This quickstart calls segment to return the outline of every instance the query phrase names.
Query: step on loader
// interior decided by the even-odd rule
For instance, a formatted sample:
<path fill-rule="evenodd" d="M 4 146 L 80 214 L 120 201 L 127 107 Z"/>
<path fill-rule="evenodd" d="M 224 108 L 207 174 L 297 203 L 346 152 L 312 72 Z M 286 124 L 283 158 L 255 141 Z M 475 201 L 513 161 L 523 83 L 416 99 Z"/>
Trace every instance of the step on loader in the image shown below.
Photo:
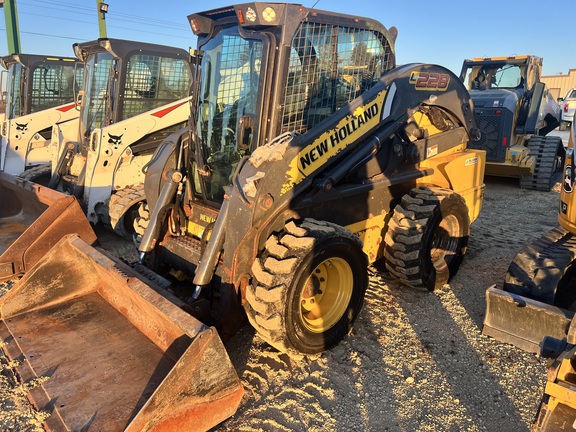
<path fill-rule="evenodd" d="M 451 71 L 437 65 L 411 64 L 396 68 L 393 46 L 397 32 L 373 20 L 282 3 L 246 3 L 194 14 L 188 17 L 199 44 L 192 57 L 196 73 L 189 126 L 169 136 L 156 150 L 147 168 L 144 187 L 151 216 L 140 243 L 141 261 L 150 277 L 156 272 L 172 278 L 178 297 L 137 275 L 127 267 L 76 238 L 68 236 L 31 269 L 3 301 L 3 321 L 19 345 L 15 352 L 40 375 L 48 376 L 40 396 L 32 395 L 38 406 L 48 406 L 37 400 L 57 401 L 47 407 L 72 428 L 111 420 L 116 392 L 127 391 L 125 416 L 120 419 L 121 427 L 145 430 L 149 414 L 173 420 L 172 430 L 191 430 L 184 410 L 176 400 L 185 395 L 219 417 L 195 427 L 207 429 L 233 413 L 240 403 L 241 387 L 223 349 L 203 356 L 194 343 L 203 334 L 198 323 L 215 326 L 214 339 L 229 337 L 246 315 L 261 337 L 280 350 L 295 354 L 318 353 L 338 343 L 349 331 L 363 304 L 369 264 L 381 259 L 402 284 L 429 290 L 443 286 L 456 272 L 466 251 L 471 222 L 477 218 L 482 204 L 485 152 L 467 149 L 467 142 L 478 136 L 468 91 Z M 111 366 L 144 374 L 108 394 L 106 385 L 92 389 L 94 377 L 106 376 Z M 211 379 L 182 379 L 160 364 L 168 356 L 175 370 L 191 368 L 190 377 L 205 371 Z M 191 334 L 171 329 L 184 318 L 182 310 L 190 312 Z M 140 356 L 140 340 L 150 338 L 152 355 Z M 176 389 L 173 384 L 205 383 L 210 388 Z M 173 343 L 182 340 L 186 343 L 173 355 L 167 355 Z M 90 407 L 93 392 L 105 406 Z M 160 385 L 147 401 L 149 386 Z M 108 344 L 116 360 L 106 359 Z M 101 364 L 103 368 L 93 373 L 88 366 Z M 89 376 L 78 380 L 76 367 Z M 67 341 L 57 347 L 47 340 Z M 85 358 L 94 349 L 97 359 Z M 89 343 L 93 334 L 104 338 Z M 134 330 L 139 338 L 132 336 L 124 327 Z M 127 349 L 126 341 L 139 345 Z M 38 338 L 40 327 L 47 337 Z"/>
<path fill-rule="evenodd" d="M 83 70 L 78 59 L 24 54 L 14 54 L 0 58 L 0 64 L 6 69 L 7 91 L 5 114 L 0 114 L 0 126 L 2 138 L 0 149 L 0 170 L 16 175 L 28 169 L 51 161 L 50 147 L 52 126 L 59 122 L 77 122 L 80 113 L 74 108 L 74 84 L 81 87 Z"/>
<path fill-rule="evenodd" d="M 470 148 L 486 150 L 486 175 L 519 178 L 521 188 L 548 191 L 560 180 L 565 153 L 561 138 L 547 135 L 559 125 L 561 113 L 558 105 L 540 78 L 542 69 L 542 58 L 530 55 L 505 57 L 477 58 L 464 61 L 460 78 L 467 87 L 474 104 L 476 118 L 480 134 L 479 140 L 470 143 Z"/>

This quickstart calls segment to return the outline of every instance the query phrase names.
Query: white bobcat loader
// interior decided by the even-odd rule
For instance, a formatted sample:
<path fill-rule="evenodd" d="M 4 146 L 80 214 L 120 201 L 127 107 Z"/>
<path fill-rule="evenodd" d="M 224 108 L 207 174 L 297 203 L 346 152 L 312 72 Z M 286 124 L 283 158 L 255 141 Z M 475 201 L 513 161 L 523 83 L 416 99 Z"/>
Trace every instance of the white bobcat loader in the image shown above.
<path fill-rule="evenodd" d="M 17 175 L 28 169 L 52 161 L 49 148 L 53 124 L 61 122 L 70 122 L 78 125 L 79 112 L 74 107 L 74 86 L 76 74 L 76 86 L 81 84 L 82 70 L 77 59 L 25 54 L 14 54 L 0 58 L 0 63 L 7 71 L 7 85 L 6 110 L 0 117 L 2 144 L 0 151 L 0 170 L 13 175 Z"/>
<path fill-rule="evenodd" d="M 50 174 L 49 187 L 76 196 L 91 223 L 103 222 L 125 237 L 132 238 L 134 220 L 144 200 L 143 188 L 144 168 L 158 144 L 171 133 L 183 127 L 189 116 L 189 96 L 192 76 L 187 51 L 178 48 L 114 39 L 100 39 L 95 41 L 73 45 L 76 55 L 85 65 L 84 89 L 78 94 L 76 102 L 80 111 L 80 123 L 62 122 L 53 124 L 51 146 L 52 164 L 38 167 L 22 176 L 33 181 L 39 176 Z"/>

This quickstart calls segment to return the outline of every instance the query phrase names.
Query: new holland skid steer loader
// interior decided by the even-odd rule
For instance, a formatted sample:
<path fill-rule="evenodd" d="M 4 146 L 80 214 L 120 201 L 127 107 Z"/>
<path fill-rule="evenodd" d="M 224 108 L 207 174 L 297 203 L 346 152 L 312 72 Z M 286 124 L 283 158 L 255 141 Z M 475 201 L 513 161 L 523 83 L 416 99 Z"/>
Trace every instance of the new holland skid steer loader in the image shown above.
<path fill-rule="evenodd" d="M 219 311 L 240 300 L 251 322 L 265 340 L 280 350 L 313 353 L 329 348 L 347 333 L 362 305 L 367 282 L 367 264 L 385 257 L 387 268 L 405 284 L 430 289 L 443 285 L 456 272 L 466 248 L 470 222 L 477 218 L 483 195 L 484 151 L 466 150 L 466 144 L 476 132 L 473 110 L 467 91 L 456 77 L 440 66 L 414 64 L 394 68 L 393 42 L 397 34 L 370 20 L 307 9 L 301 6 L 256 3 L 191 15 L 190 23 L 199 40 L 197 83 L 190 130 L 176 134 L 159 148 L 146 174 L 145 191 L 152 214 L 140 247 L 142 262 L 156 269 L 169 265 L 194 276 L 192 299 L 212 308 L 215 325 L 225 325 L 229 315 Z"/>
<path fill-rule="evenodd" d="M 540 79 L 542 67 L 542 59 L 531 55 L 523 56 L 484 58 L 476 58 L 464 61 L 460 78 L 467 87 L 474 103 L 476 118 L 481 134 L 479 140 L 471 143 L 469 147 L 487 151 L 486 175 L 494 176 L 515 177 L 520 179 L 521 188 L 549 191 L 560 178 L 565 152 L 561 138 L 546 135 L 558 126 L 561 114 L 558 105 Z"/>
<path fill-rule="evenodd" d="M 31 167 L 50 162 L 51 157 L 49 148 L 53 123 L 78 120 L 78 111 L 74 109 L 74 90 L 75 74 L 77 83 L 82 84 L 82 67 L 77 67 L 78 59 L 24 54 L 14 54 L 0 58 L 0 62 L 7 71 L 7 106 L 5 114 L 0 115 L 2 142 L 0 149 L 0 170 L 16 175 Z"/>
<path fill-rule="evenodd" d="M 247 3 L 190 15 L 189 21 L 199 43 L 193 57 L 197 70 L 188 127 L 171 135 L 158 147 L 146 169 L 145 192 L 151 214 L 140 245 L 142 263 L 158 272 L 179 276 L 182 282 L 172 288 L 177 297 L 74 236 L 65 237 L 47 254 L 0 301 L 0 309 L 9 343 L 4 349 L 11 359 L 21 356 L 22 377 L 50 376 L 33 397 L 37 407 L 51 411 L 49 420 L 72 429 L 147 430 L 171 427 L 175 430 L 205 430 L 231 415 L 238 406 L 243 390 L 215 331 L 204 326 L 213 324 L 227 337 L 245 312 L 258 333 L 274 347 L 292 353 L 317 353 L 332 346 L 348 333 L 362 306 L 368 282 L 367 265 L 384 257 L 387 268 L 405 284 L 431 290 L 444 284 L 455 274 L 466 250 L 471 222 L 477 218 L 482 204 L 485 152 L 466 148 L 467 142 L 477 136 L 472 103 L 464 86 L 448 69 L 434 65 L 411 64 L 396 68 L 393 45 L 397 32 L 373 20 L 311 9 L 296 4 L 274 3 Z"/>

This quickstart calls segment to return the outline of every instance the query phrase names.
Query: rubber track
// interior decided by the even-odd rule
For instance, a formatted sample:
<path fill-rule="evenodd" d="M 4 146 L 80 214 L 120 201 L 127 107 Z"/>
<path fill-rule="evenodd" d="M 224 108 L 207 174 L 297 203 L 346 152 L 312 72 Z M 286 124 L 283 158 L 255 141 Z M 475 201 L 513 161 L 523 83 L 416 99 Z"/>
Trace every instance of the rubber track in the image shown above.
<path fill-rule="evenodd" d="M 523 248 L 515 257 L 510 265 L 505 279 L 504 290 L 550 304 L 554 304 L 556 288 L 564 275 L 576 257 L 576 237 L 562 227 L 557 227 L 533 243 Z"/>
<path fill-rule="evenodd" d="M 51 174 L 51 162 L 42 164 L 26 170 L 17 176 L 21 178 L 30 181 L 34 181 L 38 178 L 42 176 Z"/>
<path fill-rule="evenodd" d="M 351 238 L 361 246 L 361 241 L 349 231 L 338 225 L 323 221 L 319 221 L 312 219 L 306 219 L 298 226 L 292 221 L 286 224 L 285 229 L 278 235 L 271 235 L 266 243 L 264 251 L 256 258 L 252 266 L 253 282 L 246 290 L 246 297 L 247 303 L 245 307 L 249 321 L 263 339 L 278 350 L 295 355 L 301 355 L 291 345 L 288 339 L 284 314 L 288 296 L 288 288 L 292 281 L 296 267 L 313 248 L 316 240 L 327 235 Z"/>
<path fill-rule="evenodd" d="M 521 178 L 520 183 L 521 188 L 528 189 L 546 191 L 550 191 L 561 175 L 561 168 L 563 165 L 563 159 L 559 170 L 554 171 L 556 159 L 560 146 L 562 146 L 561 138 L 557 137 L 531 137 L 527 146 L 530 151 L 530 155 L 536 156 L 536 162 L 533 176 Z"/>
<path fill-rule="evenodd" d="M 128 239 L 132 239 L 132 233 L 127 232 L 124 227 L 123 218 L 126 212 L 135 204 L 145 200 L 144 188 L 143 184 L 140 184 L 122 189 L 111 195 L 108 205 L 109 224 L 117 234 Z"/>
<path fill-rule="evenodd" d="M 450 195 L 454 194 L 453 190 L 441 188 L 421 188 L 413 188 L 410 193 L 403 196 L 401 202 L 395 208 L 389 224 L 385 238 L 386 246 L 384 253 L 387 269 L 404 284 L 417 288 L 427 289 L 423 279 L 423 269 L 421 265 L 424 258 L 421 256 L 422 248 L 422 237 L 428 223 L 433 214 L 435 208 Z"/>

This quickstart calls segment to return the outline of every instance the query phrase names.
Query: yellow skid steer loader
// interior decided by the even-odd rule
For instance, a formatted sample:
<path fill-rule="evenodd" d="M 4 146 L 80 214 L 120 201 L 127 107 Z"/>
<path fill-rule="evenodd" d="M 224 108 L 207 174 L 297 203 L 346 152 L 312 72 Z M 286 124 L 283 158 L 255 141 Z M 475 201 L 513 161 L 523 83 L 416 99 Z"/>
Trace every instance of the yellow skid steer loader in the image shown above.
<path fill-rule="evenodd" d="M 542 401 L 532 431 L 548 432 L 572 429 L 576 421 L 576 322 L 573 317 L 576 310 L 576 287 L 574 278 L 576 274 L 576 221 L 575 162 L 574 151 L 576 128 L 572 125 L 564 167 L 558 220 L 560 225 L 520 251 L 509 266 L 503 289 L 499 289 L 494 286 L 488 289 L 486 294 L 487 306 L 483 333 L 496 339 L 551 359 Z"/>
<path fill-rule="evenodd" d="M 530 352 L 539 353 L 545 336 L 561 339 L 566 337 L 570 323 L 576 310 L 576 291 L 574 283 L 576 272 L 576 209 L 574 139 L 574 128 L 572 128 L 567 150 L 560 196 L 559 226 L 550 231 L 533 243 L 524 247 L 514 258 L 508 269 L 502 290 L 494 286 L 486 291 L 487 307 L 483 329 L 483 333 L 504 342 L 510 343 Z"/>
<path fill-rule="evenodd" d="M 21 376 L 46 376 L 39 395 L 32 395 L 37 406 L 53 413 L 48 421 L 60 421 L 70 429 L 121 430 L 206 430 L 234 413 L 242 397 L 241 385 L 220 342 L 239 317 L 247 317 L 260 336 L 276 348 L 291 353 L 319 353 L 345 338 L 361 310 L 368 281 L 368 263 L 385 258 L 387 268 L 405 285 L 432 290 L 445 284 L 457 271 L 466 251 L 471 225 L 482 207 L 485 152 L 467 149 L 467 142 L 478 136 L 470 95 L 457 77 L 439 65 L 409 64 L 396 68 L 393 46 L 397 32 L 371 19 L 311 9 L 295 4 L 258 2 L 241 4 L 193 14 L 188 19 L 199 43 L 192 57 L 197 66 L 188 127 L 169 136 L 155 151 L 147 167 L 144 187 L 151 214 L 140 246 L 142 275 L 75 237 L 65 237 L 43 257 L 0 303 L 3 324 L 10 330 L 5 350 L 12 359 L 20 359 Z M 183 275 L 181 299 L 173 296 L 153 271 Z"/>

